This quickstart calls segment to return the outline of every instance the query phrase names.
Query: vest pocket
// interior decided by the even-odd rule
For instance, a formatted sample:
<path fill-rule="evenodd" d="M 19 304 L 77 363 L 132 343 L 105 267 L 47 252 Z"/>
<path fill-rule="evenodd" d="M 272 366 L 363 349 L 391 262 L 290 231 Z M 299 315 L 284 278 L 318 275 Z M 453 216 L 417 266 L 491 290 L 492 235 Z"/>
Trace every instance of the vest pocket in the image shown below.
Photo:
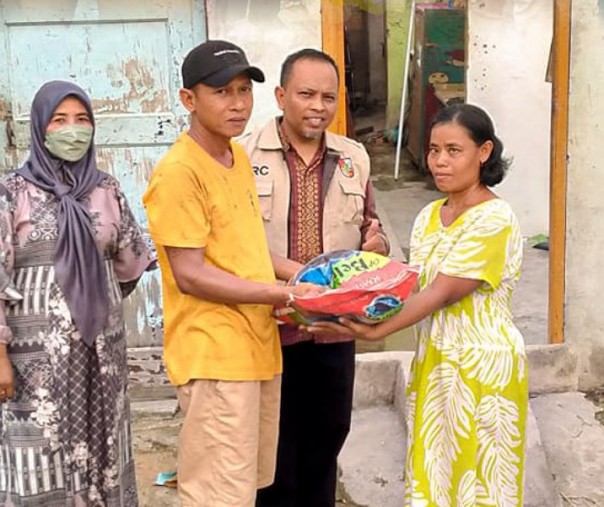
<path fill-rule="evenodd" d="M 341 206 L 337 204 L 336 209 L 340 210 L 341 218 L 344 222 L 362 225 L 364 212 L 365 190 L 361 185 L 359 181 L 354 179 L 339 179 L 339 184 L 342 192 L 341 195 Z"/>
<path fill-rule="evenodd" d="M 272 216 L 273 198 L 273 180 L 256 180 L 256 185 L 258 196 L 260 209 L 262 214 L 263 220 L 270 221 Z"/>

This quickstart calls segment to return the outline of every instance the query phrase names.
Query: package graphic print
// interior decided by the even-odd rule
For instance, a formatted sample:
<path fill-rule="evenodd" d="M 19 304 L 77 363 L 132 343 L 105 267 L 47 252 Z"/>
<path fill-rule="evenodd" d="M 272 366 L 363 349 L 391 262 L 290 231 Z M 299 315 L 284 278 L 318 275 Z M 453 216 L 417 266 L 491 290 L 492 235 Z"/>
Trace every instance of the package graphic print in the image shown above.
<path fill-rule="evenodd" d="M 275 308 L 275 316 L 282 322 L 292 324 L 306 324 L 319 320 L 335 320 L 342 315 L 364 323 L 375 324 L 385 320 L 399 312 L 415 286 L 419 274 L 418 270 L 399 261 L 375 253 L 353 250 L 342 250 L 326 253 L 315 258 L 297 273 L 293 280 L 294 284 L 305 282 L 327 287 L 326 292 L 294 298 L 295 304 L 305 313 L 303 314 L 290 307 L 284 306 Z"/>

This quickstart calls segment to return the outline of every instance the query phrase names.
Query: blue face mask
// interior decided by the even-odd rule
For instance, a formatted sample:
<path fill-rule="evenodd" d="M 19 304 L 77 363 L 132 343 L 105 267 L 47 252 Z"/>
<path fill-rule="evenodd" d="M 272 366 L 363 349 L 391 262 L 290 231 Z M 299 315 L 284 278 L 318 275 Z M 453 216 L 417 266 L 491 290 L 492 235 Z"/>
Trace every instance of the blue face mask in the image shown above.
<path fill-rule="evenodd" d="M 44 145 L 52 155 L 59 159 L 71 162 L 76 162 L 84 157 L 91 145 L 93 136 L 93 127 L 82 125 L 71 125 L 46 133 Z"/>

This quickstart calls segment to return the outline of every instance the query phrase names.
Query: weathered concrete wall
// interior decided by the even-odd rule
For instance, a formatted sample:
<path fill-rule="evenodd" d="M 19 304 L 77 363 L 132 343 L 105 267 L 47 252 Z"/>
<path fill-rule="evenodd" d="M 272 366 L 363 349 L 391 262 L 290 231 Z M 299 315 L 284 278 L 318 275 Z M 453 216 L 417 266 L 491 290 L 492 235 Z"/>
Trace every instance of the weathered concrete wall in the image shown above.
<path fill-rule="evenodd" d="M 468 51 L 467 100 L 487 109 L 495 121 L 497 131 L 505 146 L 507 154 L 513 156 L 512 171 L 497 191 L 511 203 L 520 220 L 524 235 L 548 232 L 549 226 L 549 183 L 550 159 L 551 85 L 545 81 L 552 35 L 553 19 L 553 0 L 490 0 L 486 2 L 468 2 Z"/>
<path fill-rule="evenodd" d="M 254 88 L 254 110 L 247 130 L 264 124 L 269 119 L 279 113 L 274 96 L 274 88 L 278 84 L 281 64 L 290 53 L 306 47 L 321 49 L 322 45 L 321 20 L 321 0 L 307 0 L 289 3 L 278 0 L 266 0 L 262 2 L 252 2 L 246 10 L 246 3 L 239 0 L 206 0 L 208 39 L 227 39 L 241 46 L 245 51 L 251 64 L 260 67 L 266 75 L 266 83 L 257 83 Z"/>
<path fill-rule="evenodd" d="M 371 101 L 381 102 L 385 101 L 387 97 L 387 77 L 385 53 L 385 0 L 374 0 L 372 4 L 372 8 L 368 10 L 368 27 L 369 49 L 369 69 L 370 91 L 369 97 Z"/>
<path fill-rule="evenodd" d="M 568 166 L 566 305 L 565 338 L 567 342 L 581 351 L 580 388 L 604 383 L 604 313 L 601 306 L 604 295 L 602 251 L 604 253 L 604 226 L 601 221 L 604 214 L 604 203 L 602 191 L 604 187 L 604 90 L 601 79 L 604 74 L 604 0 L 573 0 L 572 14 L 571 67 L 570 84 Z"/>
<path fill-rule="evenodd" d="M 386 44 L 387 66 L 387 89 L 388 87 L 386 126 L 392 128 L 398 125 L 400 113 L 401 100 L 407 44 L 411 2 L 407 0 L 386 0 Z"/>

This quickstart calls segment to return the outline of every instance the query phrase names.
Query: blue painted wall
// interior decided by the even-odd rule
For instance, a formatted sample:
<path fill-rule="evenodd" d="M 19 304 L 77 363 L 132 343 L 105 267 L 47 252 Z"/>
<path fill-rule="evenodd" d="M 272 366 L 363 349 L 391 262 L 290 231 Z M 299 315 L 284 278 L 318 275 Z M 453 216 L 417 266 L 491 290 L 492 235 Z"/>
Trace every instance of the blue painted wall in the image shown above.
<path fill-rule="evenodd" d="M 95 140 L 100 168 L 117 177 L 139 222 L 146 227 L 146 218 L 141 200 L 151 170 L 188 122 L 188 114 L 179 103 L 178 92 L 181 85 L 180 66 L 185 55 L 193 46 L 206 39 L 204 0 L 163 0 L 128 2 L 123 3 L 112 0 L 13 0 L 0 5 L 0 92 L 0 171 L 16 165 L 27 156 L 29 144 L 29 107 L 36 90 L 47 80 L 62 79 L 75 81 L 89 93 L 92 99 L 97 125 Z M 160 275 L 156 272 L 144 275 L 138 289 L 125 304 L 128 345 L 132 347 L 160 345 L 162 340 Z M 9 143 L 15 147 L 7 153 L 6 123 L 10 123 L 14 135 Z"/>

